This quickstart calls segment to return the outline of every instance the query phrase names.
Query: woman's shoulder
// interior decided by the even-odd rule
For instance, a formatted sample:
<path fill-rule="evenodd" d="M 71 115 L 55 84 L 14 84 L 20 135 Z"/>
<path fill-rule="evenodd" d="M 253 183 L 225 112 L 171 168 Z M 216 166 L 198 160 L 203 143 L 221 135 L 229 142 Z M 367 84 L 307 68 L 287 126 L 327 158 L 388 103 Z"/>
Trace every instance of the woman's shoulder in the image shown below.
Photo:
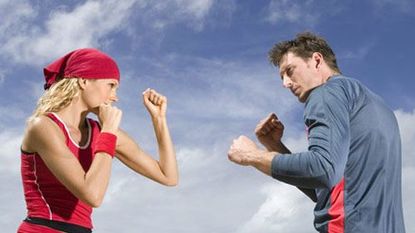
<path fill-rule="evenodd" d="M 42 115 L 40 116 L 34 117 L 30 119 L 27 123 L 26 132 L 40 132 L 44 131 L 53 130 L 55 127 L 52 126 L 56 125 L 48 116 L 44 115 Z"/>
<path fill-rule="evenodd" d="M 60 132 L 58 125 L 54 123 L 52 119 L 45 115 L 35 117 L 31 118 L 27 123 L 26 129 L 24 133 L 22 145 L 22 149 L 29 151 L 33 151 L 33 145 L 39 140 L 44 140 L 48 138 L 51 140 L 65 140 L 64 134 Z"/>

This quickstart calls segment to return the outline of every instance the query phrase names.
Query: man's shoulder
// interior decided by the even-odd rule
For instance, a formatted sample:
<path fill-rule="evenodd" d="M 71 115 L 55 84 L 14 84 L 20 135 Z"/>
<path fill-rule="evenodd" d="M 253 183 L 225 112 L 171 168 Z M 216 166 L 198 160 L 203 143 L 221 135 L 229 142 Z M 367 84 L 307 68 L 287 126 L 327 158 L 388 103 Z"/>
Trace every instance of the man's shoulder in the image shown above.
<path fill-rule="evenodd" d="M 359 96 L 361 92 L 365 90 L 366 88 L 359 80 L 349 77 L 341 75 L 339 75 L 331 78 L 324 84 L 320 86 L 320 87 L 316 89 L 316 93 L 320 93 L 320 95 L 327 95 L 340 96 L 344 95 L 347 99 L 352 99 L 355 97 Z"/>
<path fill-rule="evenodd" d="M 322 86 L 322 87 L 329 88 L 343 87 L 350 88 L 354 88 L 359 86 L 363 86 L 361 82 L 358 80 L 347 76 L 339 75 L 331 78 L 323 85 Z"/>
<path fill-rule="evenodd" d="M 316 88 L 311 92 L 309 97 L 306 102 L 306 106 L 313 103 L 317 103 L 338 104 L 338 100 L 339 101 L 346 103 L 356 98 L 360 94 L 358 94 L 362 88 L 362 84 L 357 80 L 346 76 L 339 75 L 331 78 L 324 84 Z"/>

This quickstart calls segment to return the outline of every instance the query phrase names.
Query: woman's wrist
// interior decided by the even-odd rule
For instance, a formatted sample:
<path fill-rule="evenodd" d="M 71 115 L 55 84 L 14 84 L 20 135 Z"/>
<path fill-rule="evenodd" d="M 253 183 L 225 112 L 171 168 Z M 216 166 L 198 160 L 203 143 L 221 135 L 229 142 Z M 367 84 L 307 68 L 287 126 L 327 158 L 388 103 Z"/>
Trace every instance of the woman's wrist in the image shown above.
<path fill-rule="evenodd" d="M 164 115 L 160 115 L 156 116 L 151 116 L 151 118 L 154 123 L 158 123 L 166 121 L 166 116 Z"/>
<path fill-rule="evenodd" d="M 156 117 L 152 117 L 152 121 L 154 126 L 156 130 L 159 130 L 163 128 L 167 125 L 167 120 L 165 116 L 160 116 Z"/>
<path fill-rule="evenodd" d="M 108 132 L 101 132 L 98 136 L 95 142 L 94 147 L 94 154 L 101 152 L 107 153 L 109 155 L 113 158 L 115 156 L 115 152 L 116 146 L 117 137 L 115 134 Z"/>
<path fill-rule="evenodd" d="M 112 127 L 107 127 L 104 125 L 101 130 L 101 133 L 105 133 L 103 132 L 110 133 L 116 135 L 116 134 L 118 130 L 119 129 L 116 129 Z"/>

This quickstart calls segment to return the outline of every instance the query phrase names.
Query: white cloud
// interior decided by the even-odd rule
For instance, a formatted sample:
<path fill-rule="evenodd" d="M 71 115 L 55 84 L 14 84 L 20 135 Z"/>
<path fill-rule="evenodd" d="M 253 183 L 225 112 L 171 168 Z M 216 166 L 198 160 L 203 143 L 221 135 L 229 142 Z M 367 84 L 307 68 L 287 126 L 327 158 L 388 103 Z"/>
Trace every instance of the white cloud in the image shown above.
<path fill-rule="evenodd" d="M 348 59 L 365 60 L 367 56 L 371 50 L 375 45 L 375 43 L 369 43 L 369 44 L 355 48 L 347 48 L 347 50 L 345 51 L 340 51 L 337 56 L 338 61 L 339 60 Z"/>
<path fill-rule="evenodd" d="M 2 70 L 0 70 L 0 87 L 2 85 L 5 79 L 5 72 Z"/>
<path fill-rule="evenodd" d="M 221 175 L 217 173 L 210 173 L 209 177 L 201 176 L 193 176 L 198 173 L 202 174 L 204 169 L 215 164 L 219 160 L 222 158 L 226 158 L 226 154 L 224 154 L 218 158 L 218 154 L 213 153 L 209 155 L 206 152 L 199 148 L 195 148 L 179 147 L 177 150 L 177 159 L 181 176 L 181 184 L 183 188 L 199 186 L 203 181 L 210 181 L 219 180 Z M 211 151 L 214 151 L 213 147 Z"/>
<path fill-rule="evenodd" d="M 277 184 L 273 183 L 269 183 L 261 187 L 260 193 L 266 196 L 266 200 L 259 208 L 252 218 L 239 229 L 238 233 L 244 233 L 259 232 L 264 233 L 279 232 L 310 232 L 313 222 L 313 216 L 312 211 L 314 203 L 310 200 L 298 190 L 296 188 L 280 183 Z M 297 224 L 300 218 L 302 224 Z"/>
<path fill-rule="evenodd" d="M 150 65 L 155 67 L 150 77 L 141 77 L 134 82 L 141 82 L 132 86 L 145 86 L 159 84 L 159 88 L 170 91 L 175 97 L 170 103 L 176 106 L 171 110 L 173 114 L 177 109 L 181 112 L 199 112 L 205 118 L 230 118 L 242 120 L 245 119 L 258 119 L 265 116 L 268 112 L 274 110 L 280 115 L 285 115 L 293 109 L 301 106 L 290 92 L 284 89 L 280 80 L 276 78 L 277 76 L 275 69 L 269 65 L 262 62 L 256 63 L 252 62 L 248 63 L 235 61 L 229 62 L 217 59 L 206 59 L 195 57 L 180 56 L 175 54 L 162 58 L 158 61 L 147 61 Z M 185 69 L 175 70 L 170 67 L 182 67 L 186 64 Z M 156 84 L 153 80 L 159 80 Z"/>
<path fill-rule="evenodd" d="M 333 16 L 344 10 L 339 5 L 337 0 L 331 0 L 325 1 L 323 5 L 320 1 L 310 0 L 302 1 L 296 0 L 292 1 L 288 0 L 271 0 L 270 3 L 266 9 L 266 15 L 265 20 L 270 23 L 275 24 L 286 23 L 294 23 L 303 25 L 309 27 L 313 27 L 320 22 L 322 17 Z"/>
<path fill-rule="evenodd" d="M 234 10 L 234 0 L 229 1 L 205 0 L 168 0 L 166 1 L 141 2 L 140 6 L 140 14 L 135 15 L 136 21 L 140 23 L 144 22 L 145 23 L 140 25 L 142 32 L 144 28 L 150 28 L 157 31 L 161 31 L 170 26 L 177 24 L 182 24 L 187 26 L 196 31 L 204 30 L 207 20 L 215 20 L 208 17 L 213 11 L 215 14 L 222 13 L 226 15 L 231 14 Z M 134 31 L 137 29 L 131 29 Z"/>
<path fill-rule="evenodd" d="M 411 167 L 404 167 L 403 170 L 402 180 L 402 184 L 403 196 L 402 194 L 403 202 L 403 207 L 404 217 L 406 228 L 406 232 L 415 232 L 415 224 L 413 220 L 415 217 L 415 199 L 413 198 L 415 194 L 415 167 L 413 166 Z M 415 151 L 415 149 L 412 150 Z M 413 141 L 412 144 L 413 146 Z"/>
<path fill-rule="evenodd" d="M 1 51 L 11 57 L 15 62 L 39 65 L 54 58 L 61 56 L 67 52 L 76 48 L 83 47 L 99 47 L 101 40 L 110 33 L 121 29 L 123 24 L 131 12 L 131 8 L 135 1 L 121 1 L 108 0 L 106 1 L 90 1 L 78 6 L 69 12 L 61 9 L 53 13 L 44 24 L 37 25 L 33 23 L 30 17 L 18 23 L 31 30 L 20 31 L 17 27 L 16 31 L 12 31 L 10 36 L 3 39 L 5 42 L 0 48 Z M 29 15 L 33 15 L 33 12 L 27 10 Z M 21 11 L 12 16 L 19 16 Z M 13 21 L 10 25 L 15 25 Z M 28 8 L 31 7 L 24 5 Z"/>
<path fill-rule="evenodd" d="M 266 197 L 265 201 L 260 205 L 249 220 L 239 228 L 238 233 L 263 232 L 263 233 L 280 232 L 286 232 L 288 228 L 292 232 L 309 232 L 313 227 L 313 213 L 314 203 L 299 190 L 294 187 L 275 180 L 273 182 L 262 185 L 259 191 L 261 195 Z M 307 149 L 307 142 L 305 132 L 296 132 L 298 133 L 296 137 L 288 137 L 284 142 L 287 147 L 293 152 L 299 152 Z M 298 219 L 301 219 L 303 224 L 298 225 Z"/>
<path fill-rule="evenodd" d="M 20 1 L 3 1 L 0 5 L 0 11 L 3 21 L 0 27 L 0 39 L 1 45 L 0 50 L 7 59 L 16 63 L 23 63 L 33 65 L 42 65 L 74 49 L 82 47 L 101 47 L 110 46 L 112 42 L 109 36 L 113 32 L 123 31 L 133 38 L 135 43 L 139 43 L 140 37 L 148 34 L 153 37 L 154 42 L 164 37 L 158 33 L 170 25 L 181 24 L 188 25 L 198 32 L 204 28 L 205 20 L 212 9 L 230 14 L 235 8 L 229 7 L 233 3 L 222 3 L 212 0 L 196 0 L 142 1 L 138 0 L 118 1 L 113 0 L 95 1 L 88 1 L 68 10 L 68 7 L 59 7 L 54 10 L 45 21 L 38 21 L 43 17 L 38 17 L 39 11 L 28 1 L 18 0 Z"/>
<path fill-rule="evenodd" d="M 414 15 L 415 3 L 411 0 L 371 0 L 371 2 L 374 6 L 376 12 L 382 15 L 384 14 L 380 13 L 386 11 L 391 11 L 396 10 L 402 13 L 404 13 Z"/>
<path fill-rule="evenodd" d="M 414 186 L 415 180 L 415 149 L 414 145 L 415 139 L 415 109 L 411 112 L 406 112 L 402 110 L 398 110 L 394 111 L 397 118 L 400 129 L 402 144 L 403 165 L 402 178 L 403 201 L 404 211 L 404 215 L 406 227 L 407 232 L 415 232 L 415 224 L 412 219 L 414 219 L 415 215 L 413 210 L 415 209 L 415 202 L 413 197 L 415 196 L 415 190 Z"/>
<path fill-rule="evenodd" d="M 298 133 L 300 134 L 295 137 L 291 137 L 286 140 L 283 140 L 284 144 L 289 148 L 292 153 L 298 153 L 296 152 L 306 151 L 308 148 L 308 142 L 307 140 L 305 128 L 303 129 L 305 130 Z"/>
<path fill-rule="evenodd" d="M 180 181 L 179 186 L 171 188 L 165 187 L 148 180 L 129 171 L 124 167 L 115 165 L 109 192 L 111 196 L 108 202 L 106 196 L 104 206 L 95 211 L 94 217 L 97 232 L 111 232 L 115 230 L 119 232 L 129 232 L 133 229 L 138 228 L 144 232 L 235 232 L 238 225 L 250 216 L 250 208 L 259 204 L 262 198 L 258 193 L 257 189 L 250 188 L 245 182 L 257 186 L 267 179 L 260 175 L 258 180 L 253 182 L 253 177 L 242 175 L 246 168 L 241 168 L 229 162 L 223 148 L 207 150 L 179 146 L 177 152 L 180 171 Z M 107 221 L 114 215 L 124 216 L 118 219 L 115 227 L 113 221 Z M 251 170 L 251 174 L 258 174 Z"/>
<path fill-rule="evenodd" d="M 22 140 L 22 130 L 17 128 L 11 128 L 10 125 L 7 129 L 0 125 L 0 178 L 0 183 L 5 186 L 5 191 L 0 193 L 0 222 L 3 226 L 2 231 L 7 232 L 15 232 L 19 224 L 25 216 L 26 212 L 25 210 L 20 172 L 20 147 Z M 0 116 L 3 118 L 4 109 L 0 108 Z"/>
<path fill-rule="evenodd" d="M 3 36 L 9 34 L 14 34 L 18 31 L 20 33 L 29 29 L 25 26 L 27 21 L 33 20 L 37 13 L 33 8 L 30 3 L 30 1 L 23 0 L 19 0 L 11 1 L 2 0 L 0 3 L 0 14 L 2 17 L 2 22 L 0 25 L 0 31 Z"/>
<path fill-rule="evenodd" d="M 0 169 L 1 173 L 19 174 L 20 170 L 20 147 L 22 140 L 22 133 L 15 129 L 6 129 L 0 133 L 0 142 L 2 142 L 0 145 L 1 156 Z"/>
<path fill-rule="evenodd" d="M 317 23 L 319 19 L 320 15 L 310 10 L 314 3 L 314 0 L 302 1 L 277 0 L 272 0 L 269 5 L 267 10 L 268 14 L 266 18 L 266 22 L 267 21 L 274 24 L 283 22 L 298 23 L 304 23 L 308 25 L 313 25 Z"/>
<path fill-rule="evenodd" d="M 402 110 L 396 110 L 394 112 L 398 121 L 399 126 L 401 135 L 402 146 L 403 164 L 404 166 L 411 167 L 415 168 L 415 147 L 413 146 L 415 141 L 415 109 L 411 112 L 406 112 Z"/>
<path fill-rule="evenodd" d="M 183 14 L 188 14 L 196 18 L 196 19 L 200 19 L 204 18 L 209 11 L 212 6 L 213 2 L 213 0 L 176 0 L 176 4 L 179 6 L 184 6 L 182 9 Z"/>

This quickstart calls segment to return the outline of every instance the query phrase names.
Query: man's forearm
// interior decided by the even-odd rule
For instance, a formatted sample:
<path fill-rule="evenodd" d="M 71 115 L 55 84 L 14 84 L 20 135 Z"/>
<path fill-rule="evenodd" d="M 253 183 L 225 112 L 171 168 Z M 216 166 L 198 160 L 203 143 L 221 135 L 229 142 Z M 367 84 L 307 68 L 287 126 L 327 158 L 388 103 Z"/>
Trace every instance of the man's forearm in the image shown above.
<path fill-rule="evenodd" d="M 291 154 L 291 151 L 280 141 L 281 142 L 271 144 L 269 145 L 265 145 L 266 149 L 270 152 L 277 152 L 281 154 Z"/>
<path fill-rule="evenodd" d="M 291 154 L 291 151 L 281 142 L 280 142 L 268 147 L 266 147 L 268 151 L 273 152 L 271 151 L 275 151 L 281 154 Z M 315 202 L 317 201 L 317 197 L 314 189 L 310 189 L 297 187 L 301 191 L 308 196 L 311 200 Z M 272 176 L 271 165 L 270 166 L 269 171 L 271 172 L 270 176 Z M 271 163 L 272 165 L 272 161 L 271 159 Z"/>
<path fill-rule="evenodd" d="M 277 154 L 276 152 L 272 152 L 260 150 L 258 150 L 252 158 L 250 164 L 257 169 L 267 175 L 271 176 L 271 167 L 272 161 L 275 156 L 277 156 Z"/>

